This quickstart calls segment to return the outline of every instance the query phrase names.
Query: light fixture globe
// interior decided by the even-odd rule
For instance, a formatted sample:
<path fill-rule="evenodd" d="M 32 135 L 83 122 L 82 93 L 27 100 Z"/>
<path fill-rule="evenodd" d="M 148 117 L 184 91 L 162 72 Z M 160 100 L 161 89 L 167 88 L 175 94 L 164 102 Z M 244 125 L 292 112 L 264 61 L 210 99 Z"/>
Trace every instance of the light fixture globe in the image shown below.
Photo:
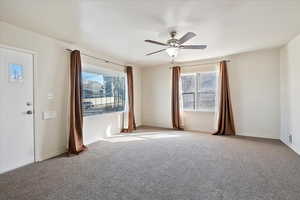
<path fill-rule="evenodd" d="M 167 54 L 171 57 L 173 58 L 177 57 L 178 54 L 180 49 L 176 47 L 170 47 L 166 49 Z"/>

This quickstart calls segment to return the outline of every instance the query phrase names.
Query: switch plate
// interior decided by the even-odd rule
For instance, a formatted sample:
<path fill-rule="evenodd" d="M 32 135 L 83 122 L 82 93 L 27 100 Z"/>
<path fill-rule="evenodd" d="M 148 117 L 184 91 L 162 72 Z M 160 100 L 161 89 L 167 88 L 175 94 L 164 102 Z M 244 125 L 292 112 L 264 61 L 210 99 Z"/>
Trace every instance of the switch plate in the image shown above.
<path fill-rule="evenodd" d="M 57 114 L 56 111 L 45 111 L 47 112 L 43 112 L 43 120 L 47 120 L 56 118 Z"/>
<path fill-rule="evenodd" d="M 54 98 L 54 94 L 52 93 L 48 93 L 47 97 L 49 101 L 50 100 L 53 100 Z"/>

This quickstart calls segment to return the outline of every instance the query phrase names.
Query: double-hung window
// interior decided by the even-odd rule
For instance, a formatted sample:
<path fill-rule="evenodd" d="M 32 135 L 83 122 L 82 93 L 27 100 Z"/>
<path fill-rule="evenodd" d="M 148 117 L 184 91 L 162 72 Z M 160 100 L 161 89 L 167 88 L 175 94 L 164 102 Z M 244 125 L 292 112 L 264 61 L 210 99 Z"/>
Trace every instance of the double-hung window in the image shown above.
<path fill-rule="evenodd" d="M 95 115 L 104 113 L 119 112 L 124 111 L 125 107 L 125 99 L 126 101 L 125 95 L 126 91 L 125 78 L 125 74 L 120 72 L 120 73 L 109 72 L 104 70 L 102 71 L 98 69 L 92 68 L 86 68 L 88 69 L 83 68 L 82 77 L 82 101 L 83 115 L 86 116 Z"/>
<path fill-rule="evenodd" d="M 200 72 L 181 74 L 182 87 L 182 91 L 183 111 L 193 111 L 214 112 L 216 104 L 217 84 L 217 74 L 214 70 L 210 72 Z"/>

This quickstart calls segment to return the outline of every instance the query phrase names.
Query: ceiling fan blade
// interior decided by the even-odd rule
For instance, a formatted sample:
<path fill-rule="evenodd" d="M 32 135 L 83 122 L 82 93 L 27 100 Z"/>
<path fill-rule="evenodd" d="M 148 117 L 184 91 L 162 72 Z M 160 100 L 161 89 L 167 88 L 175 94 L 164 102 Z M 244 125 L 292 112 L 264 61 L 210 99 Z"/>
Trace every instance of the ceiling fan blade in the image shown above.
<path fill-rule="evenodd" d="M 153 55 L 153 54 L 161 52 L 166 50 L 167 49 L 163 49 L 150 53 L 146 54 L 146 56 Z"/>
<path fill-rule="evenodd" d="M 207 45 L 181 45 L 180 48 L 187 49 L 206 49 L 207 47 Z"/>
<path fill-rule="evenodd" d="M 192 32 L 189 32 L 187 33 L 179 39 L 179 44 L 182 44 L 194 37 L 196 36 L 196 34 Z"/>
<path fill-rule="evenodd" d="M 168 45 L 160 42 L 159 42 L 151 40 L 145 40 L 145 42 L 147 42 L 160 45 L 165 46 L 166 46 Z"/>

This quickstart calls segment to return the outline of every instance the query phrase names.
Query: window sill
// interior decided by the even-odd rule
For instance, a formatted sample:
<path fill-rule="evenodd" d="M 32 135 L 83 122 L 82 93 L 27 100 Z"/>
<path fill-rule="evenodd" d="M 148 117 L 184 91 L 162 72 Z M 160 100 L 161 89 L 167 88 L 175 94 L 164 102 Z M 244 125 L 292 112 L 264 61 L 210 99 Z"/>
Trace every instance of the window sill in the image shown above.
<path fill-rule="evenodd" d="M 215 113 L 215 111 L 211 110 L 183 110 L 183 112 L 187 112 L 200 113 Z"/>
<path fill-rule="evenodd" d="M 82 116 L 85 118 L 94 117 L 107 116 L 107 115 L 122 114 L 126 112 L 124 111 L 119 111 L 115 112 L 103 113 L 95 114 Z"/>

